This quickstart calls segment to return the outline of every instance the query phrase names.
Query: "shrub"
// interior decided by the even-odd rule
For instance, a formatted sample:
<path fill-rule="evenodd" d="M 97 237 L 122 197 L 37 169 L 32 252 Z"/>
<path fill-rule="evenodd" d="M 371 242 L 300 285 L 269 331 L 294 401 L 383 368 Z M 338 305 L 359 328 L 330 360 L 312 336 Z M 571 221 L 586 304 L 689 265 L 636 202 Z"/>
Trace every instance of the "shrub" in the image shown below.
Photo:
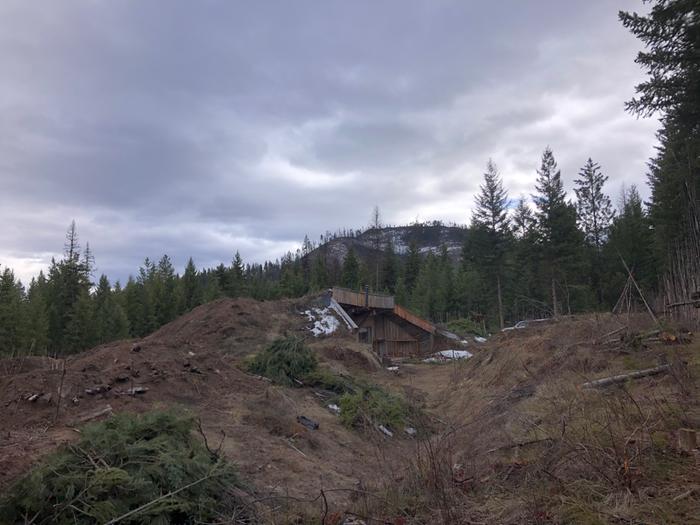
<path fill-rule="evenodd" d="M 354 392 L 342 395 L 339 401 L 341 422 L 348 427 L 360 427 L 372 426 L 381 424 L 398 430 L 409 423 L 411 411 L 407 403 L 400 397 L 389 393 L 375 386 L 365 386 L 358 389 Z"/>
<path fill-rule="evenodd" d="M 270 378 L 275 382 L 287 386 L 299 386 L 304 385 L 330 391 L 337 394 L 324 402 L 336 402 L 340 407 L 341 422 L 348 427 L 361 428 L 369 426 L 384 425 L 396 429 L 401 429 L 410 423 L 409 418 L 419 412 L 411 408 L 402 397 L 388 393 L 377 386 L 360 383 L 351 378 L 339 376 L 326 369 L 320 367 L 314 354 L 297 337 L 279 338 L 253 358 L 248 365 L 249 371 Z"/>
<path fill-rule="evenodd" d="M 255 355 L 248 365 L 249 371 L 266 377 L 281 385 L 295 386 L 295 379 L 300 380 L 318 369 L 318 362 L 312 351 L 305 346 L 300 338 L 293 337 L 277 338 L 261 352 Z"/>
<path fill-rule="evenodd" d="M 329 370 L 320 367 L 303 377 L 303 381 L 306 385 L 330 391 L 336 394 L 342 394 L 353 390 L 352 381 L 335 374 Z"/>
<path fill-rule="evenodd" d="M 236 513 L 241 517 L 240 503 L 230 491 L 239 484 L 234 468 L 209 450 L 192 434 L 193 422 L 191 417 L 170 412 L 149 412 L 142 415 L 120 414 L 109 420 L 84 427 L 80 441 L 76 444 L 66 446 L 45 458 L 42 463 L 13 485 L 0 500 L 0 514 L 3 523 L 72 524 L 106 523 L 137 509 L 141 509 L 121 519 L 118 523 L 211 523 Z M 159 497 L 177 491 L 166 497 Z"/>
<path fill-rule="evenodd" d="M 487 336 L 488 334 L 484 332 L 483 326 L 469 318 L 460 318 L 448 322 L 447 325 L 448 330 L 449 330 L 463 337 L 464 337 L 470 334 L 475 334 L 481 336 Z"/>

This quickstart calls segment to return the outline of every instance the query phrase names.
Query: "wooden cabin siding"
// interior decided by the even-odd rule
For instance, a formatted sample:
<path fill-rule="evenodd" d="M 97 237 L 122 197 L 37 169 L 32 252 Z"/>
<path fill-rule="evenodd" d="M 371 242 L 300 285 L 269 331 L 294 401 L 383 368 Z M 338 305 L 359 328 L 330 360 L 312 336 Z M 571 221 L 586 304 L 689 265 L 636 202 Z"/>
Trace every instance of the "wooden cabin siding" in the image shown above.
<path fill-rule="evenodd" d="M 373 344 L 373 351 L 382 358 L 386 357 L 393 358 L 402 358 L 415 357 L 421 353 L 421 345 L 419 341 L 395 341 L 385 340 L 383 341 L 375 341 Z"/>
<path fill-rule="evenodd" d="M 358 341 L 371 343 L 374 351 L 382 358 L 399 358 L 425 356 L 432 352 L 437 331 L 434 325 L 395 303 L 393 296 L 335 287 L 331 290 L 332 300 L 340 305 L 354 321 L 358 327 Z"/>
<path fill-rule="evenodd" d="M 377 333 L 377 338 L 396 341 L 413 341 L 418 340 L 416 336 L 395 322 L 389 315 L 383 317 L 382 336 L 379 335 L 379 330 Z"/>

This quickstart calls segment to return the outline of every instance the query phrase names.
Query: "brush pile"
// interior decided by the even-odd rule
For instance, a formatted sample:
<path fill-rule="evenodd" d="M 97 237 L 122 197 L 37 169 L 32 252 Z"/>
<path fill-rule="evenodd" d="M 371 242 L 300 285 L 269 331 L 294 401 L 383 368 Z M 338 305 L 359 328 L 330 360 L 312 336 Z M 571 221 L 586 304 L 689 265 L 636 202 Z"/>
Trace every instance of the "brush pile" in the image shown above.
<path fill-rule="evenodd" d="M 0 503 L 0 515 L 9 523 L 31 522 L 37 524 L 146 523 L 210 523 L 237 516 L 231 523 L 250 523 L 250 517 L 243 512 L 241 501 L 233 493 L 239 482 L 234 468 L 193 435 L 194 423 L 192 418 L 169 412 L 152 412 L 141 416 L 121 414 L 103 422 L 85 426 L 79 442 L 65 447 L 45 458 L 40 465 L 10 488 Z"/>

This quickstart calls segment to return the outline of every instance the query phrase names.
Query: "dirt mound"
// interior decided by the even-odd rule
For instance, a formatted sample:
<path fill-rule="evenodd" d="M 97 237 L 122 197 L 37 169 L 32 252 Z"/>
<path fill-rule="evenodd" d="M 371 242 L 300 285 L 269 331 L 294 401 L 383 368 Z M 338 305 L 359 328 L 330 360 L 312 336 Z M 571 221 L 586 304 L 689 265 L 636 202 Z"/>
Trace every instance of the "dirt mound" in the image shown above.
<path fill-rule="evenodd" d="M 303 334 L 311 345 L 333 348 L 331 359 L 350 360 L 350 367 L 371 370 L 369 358 L 354 350 L 347 358 L 338 345 L 353 343 L 340 333 L 335 343 L 308 335 L 308 319 L 303 315 L 304 301 L 278 301 L 260 302 L 248 299 L 223 299 L 199 307 L 143 339 L 114 342 L 68 358 L 64 361 L 34 357 L 0 361 L 0 407 L 3 430 L 0 440 L 0 486 L 9 482 L 26 469 L 40 455 L 67 441 L 74 440 L 82 423 L 120 411 L 139 412 L 159 407 L 178 406 L 191 410 L 201 418 L 204 430 L 240 467 L 244 475 L 253 485 L 273 492 L 283 490 L 291 494 L 307 495 L 316 492 L 320 486 L 353 485 L 374 461 L 375 444 L 342 427 L 337 417 L 324 408 L 309 389 L 283 389 L 243 371 L 241 364 L 244 358 L 261 349 L 278 335 Z M 311 431 L 296 422 L 296 415 L 304 415 L 320 423 L 319 431 Z"/>

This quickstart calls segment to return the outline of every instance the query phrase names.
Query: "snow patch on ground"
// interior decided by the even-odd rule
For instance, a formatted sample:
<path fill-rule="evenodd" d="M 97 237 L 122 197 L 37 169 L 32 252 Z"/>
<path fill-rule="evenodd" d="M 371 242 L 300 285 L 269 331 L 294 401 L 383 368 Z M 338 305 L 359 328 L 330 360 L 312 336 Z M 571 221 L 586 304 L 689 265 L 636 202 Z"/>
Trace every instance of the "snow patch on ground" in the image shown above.
<path fill-rule="evenodd" d="M 310 322 L 314 323 L 309 329 L 315 337 L 322 335 L 329 335 L 335 332 L 339 328 L 340 323 L 336 317 L 331 312 L 330 308 L 314 308 L 304 312 Z"/>
<path fill-rule="evenodd" d="M 438 362 L 442 362 L 452 360 L 457 360 L 470 358 L 473 354 L 471 352 L 464 350 L 445 350 L 436 353 L 431 356 L 423 360 L 423 362 L 433 363 Z"/>

